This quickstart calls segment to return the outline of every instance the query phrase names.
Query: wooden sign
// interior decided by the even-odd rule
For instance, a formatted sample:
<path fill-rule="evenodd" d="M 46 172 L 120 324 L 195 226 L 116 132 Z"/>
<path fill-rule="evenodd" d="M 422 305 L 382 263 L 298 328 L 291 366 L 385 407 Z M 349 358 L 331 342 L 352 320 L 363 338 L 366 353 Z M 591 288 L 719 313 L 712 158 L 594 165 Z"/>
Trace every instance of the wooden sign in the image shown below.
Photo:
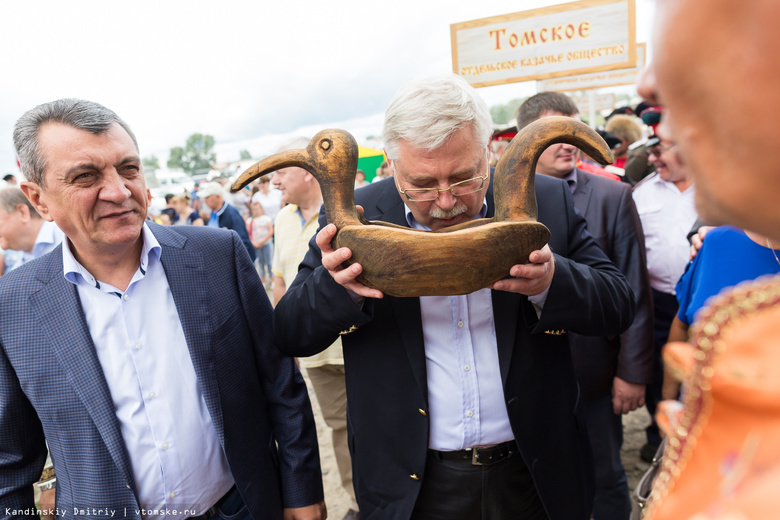
<path fill-rule="evenodd" d="M 451 25 L 453 71 L 466 79 L 471 85 L 478 87 L 633 67 L 636 63 L 635 20 L 635 0 L 583 0 L 576 2 L 476 20 Z"/>
<path fill-rule="evenodd" d="M 550 91 L 562 92 L 567 91 L 584 90 L 622 85 L 631 85 L 637 83 L 640 74 L 646 63 L 646 43 L 637 43 L 637 65 L 631 68 L 577 75 L 558 78 L 553 78 L 537 81 L 537 92 Z"/>

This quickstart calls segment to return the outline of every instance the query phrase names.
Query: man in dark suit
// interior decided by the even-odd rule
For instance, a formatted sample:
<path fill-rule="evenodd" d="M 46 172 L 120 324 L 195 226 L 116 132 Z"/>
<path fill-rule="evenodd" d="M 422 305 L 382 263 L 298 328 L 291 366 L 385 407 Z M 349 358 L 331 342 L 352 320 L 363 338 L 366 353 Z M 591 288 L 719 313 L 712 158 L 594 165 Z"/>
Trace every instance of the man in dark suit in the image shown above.
<path fill-rule="evenodd" d="M 304 383 L 292 360 L 280 355 L 271 338 L 271 307 L 243 244 L 233 231 L 183 227 L 176 230 L 145 222 L 149 199 L 135 137 L 117 114 L 95 103 L 69 98 L 41 105 L 26 113 L 15 125 L 14 141 L 27 181 L 21 184 L 26 196 L 45 220 L 57 222 L 67 238 L 61 246 L 0 279 L 0 505 L 0 517 L 35 517 L 32 486 L 42 472 L 48 442 L 56 474 L 56 513 L 98 517 L 156 518 L 168 515 L 214 519 L 226 515 L 238 519 L 324 518 L 325 512 L 314 422 Z"/>
<path fill-rule="evenodd" d="M 593 493 L 592 465 L 566 331 L 603 335 L 621 333 L 633 319 L 633 296 L 626 281 L 587 232 L 584 220 L 574 210 L 571 194 L 561 181 L 538 176 L 539 219 L 552 231 L 549 245 L 530 254 L 530 262 L 512 267 L 509 277 L 470 295 L 411 298 L 388 297 L 355 281 L 361 265 L 342 266 L 352 251 L 330 246 L 336 229 L 321 217 L 323 227 L 312 242 L 296 279 L 275 310 L 275 334 L 285 353 L 303 356 L 321 351 L 342 332 L 347 384 L 349 424 L 354 480 L 362 517 L 367 520 L 394 519 L 534 519 L 573 520 L 590 518 Z M 365 218 L 421 229 L 437 230 L 483 216 L 491 217 L 494 211 L 487 151 L 491 132 L 489 111 L 472 87 L 458 76 L 449 75 L 410 82 L 397 93 L 386 113 L 384 139 L 394 176 L 357 191 L 356 202 L 365 208 Z M 480 251 L 487 262 L 492 251 Z"/>
<path fill-rule="evenodd" d="M 575 369 L 584 400 L 589 435 L 594 454 L 596 486 L 593 514 L 594 520 L 626 520 L 632 511 L 627 480 L 620 456 L 623 435 L 621 415 L 644 405 L 645 387 L 653 379 L 653 312 L 642 227 L 629 185 L 581 171 L 575 167 L 579 151 L 573 146 L 559 142 L 544 150 L 537 163 L 536 172 L 567 181 L 574 198 L 574 206 L 585 218 L 589 230 L 598 244 L 627 278 L 636 296 L 636 313 L 633 324 L 622 335 L 594 336 L 571 335 L 570 340 Z M 579 117 L 577 105 L 566 95 L 555 92 L 543 92 L 528 99 L 517 109 L 517 130 L 543 117 L 554 116 Z"/>

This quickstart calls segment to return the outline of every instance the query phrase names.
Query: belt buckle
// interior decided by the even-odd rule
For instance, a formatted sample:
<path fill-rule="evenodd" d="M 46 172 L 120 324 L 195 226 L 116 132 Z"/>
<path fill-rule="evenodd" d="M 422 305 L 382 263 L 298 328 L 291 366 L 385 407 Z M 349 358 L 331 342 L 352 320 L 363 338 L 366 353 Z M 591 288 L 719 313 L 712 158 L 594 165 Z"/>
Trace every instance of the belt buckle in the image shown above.
<path fill-rule="evenodd" d="M 484 465 L 484 463 L 479 461 L 479 450 L 484 448 L 488 448 L 488 446 L 476 446 L 472 447 L 472 460 L 471 464 L 474 465 Z"/>

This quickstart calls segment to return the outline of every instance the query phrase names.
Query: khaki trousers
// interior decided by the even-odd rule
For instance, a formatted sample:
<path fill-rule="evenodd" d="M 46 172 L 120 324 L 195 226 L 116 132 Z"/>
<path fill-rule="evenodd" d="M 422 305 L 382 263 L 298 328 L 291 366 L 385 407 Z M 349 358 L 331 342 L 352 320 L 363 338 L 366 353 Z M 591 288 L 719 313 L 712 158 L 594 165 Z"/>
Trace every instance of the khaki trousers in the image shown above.
<path fill-rule="evenodd" d="M 332 442 L 343 488 L 348 494 L 352 501 L 352 508 L 357 510 L 357 506 L 352 477 L 351 459 L 348 446 L 347 420 L 346 416 L 347 407 L 344 365 L 324 365 L 319 367 L 306 368 L 315 395 L 320 406 L 324 421 L 332 429 Z"/>

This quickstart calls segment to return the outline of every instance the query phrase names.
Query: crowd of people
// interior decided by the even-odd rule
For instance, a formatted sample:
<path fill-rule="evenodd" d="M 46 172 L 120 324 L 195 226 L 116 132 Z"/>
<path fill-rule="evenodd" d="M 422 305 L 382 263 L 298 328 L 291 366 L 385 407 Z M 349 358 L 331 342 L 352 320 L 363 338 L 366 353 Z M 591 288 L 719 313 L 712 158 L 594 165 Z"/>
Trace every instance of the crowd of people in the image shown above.
<path fill-rule="evenodd" d="M 7 176 L 0 192 L 0 245 L 6 252 L 0 302 L 0 518 L 34 518 L 40 515 L 91 517 L 320 520 L 327 516 L 314 418 L 299 364 L 304 367 L 332 436 L 341 482 L 352 503 L 344 519 L 479 519 L 626 520 L 632 508 L 621 456 L 622 415 L 645 405 L 656 414 L 641 455 L 651 459 L 663 442 L 662 462 L 644 516 L 649 519 L 716 520 L 773 518 L 772 492 L 780 482 L 780 382 L 775 341 L 780 299 L 776 183 L 770 151 L 778 138 L 761 116 L 780 82 L 772 57 L 780 45 L 774 2 L 751 2 L 734 11 L 725 1 L 667 0 L 660 2 L 655 58 L 639 83 L 647 104 L 611 116 L 602 134 L 620 162 L 604 170 L 571 144 L 556 143 L 539 153 L 532 176 L 540 221 L 550 230 L 549 243 L 515 264 L 505 278 L 467 295 L 396 297 L 361 283 L 362 264 L 349 262 L 354 251 L 334 245 L 337 228 L 325 218 L 321 186 L 306 164 L 282 167 L 234 195 L 218 182 L 204 183 L 191 193 L 173 193 L 162 212 L 152 216 L 137 141 L 129 125 L 110 109 L 93 102 L 66 98 L 34 107 L 17 120 L 13 135 L 24 181 Z M 416 79 L 400 88 L 386 110 L 383 137 L 387 159 L 375 181 L 355 189 L 354 200 L 366 220 L 424 232 L 446 233 L 477 218 L 492 218 L 503 200 L 491 181 L 511 163 L 512 146 L 491 146 L 491 115 L 476 90 L 455 74 Z M 546 92 L 530 97 L 517 110 L 517 131 L 551 116 L 579 118 L 577 106 L 565 94 Z M 302 158 L 310 143 L 305 139 L 286 144 L 278 153 Z M 474 250 L 474 266 L 491 261 L 491 251 Z M 737 44 L 719 36 L 726 29 L 739 33 Z M 40 507 L 33 504 L 33 484 L 41 490 Z M 738 82 L 757 77 L 749 92 Z"/>

